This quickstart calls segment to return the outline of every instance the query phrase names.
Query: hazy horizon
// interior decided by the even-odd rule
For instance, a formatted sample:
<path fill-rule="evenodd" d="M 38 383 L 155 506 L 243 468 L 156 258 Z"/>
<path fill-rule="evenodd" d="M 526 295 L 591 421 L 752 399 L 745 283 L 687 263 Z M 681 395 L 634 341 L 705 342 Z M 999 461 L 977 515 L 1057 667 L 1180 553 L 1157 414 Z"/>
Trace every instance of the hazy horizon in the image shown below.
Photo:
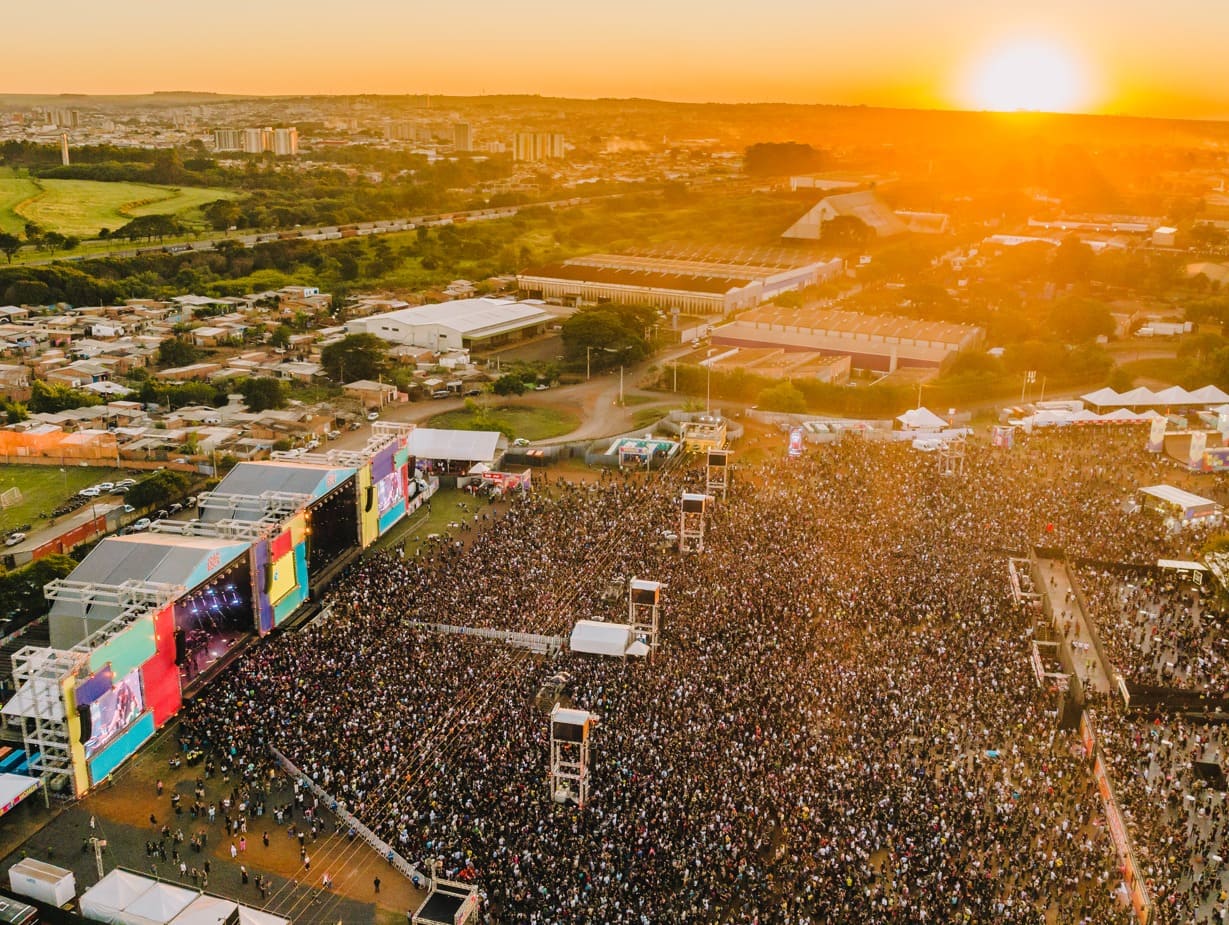
<path fill-rule="evenodd" d="M 106 5 L 70 0 L 52 9 L 21 5 L 5 16 L 13 41 L 0 62 L 0 95 L 142 95 L 194 84 L 193 92 L 248 96 L 372 95 L 528 95 L 577 99 L 634 98 L 686 103 L 778 103 L 969 111 L 1013 109 L 1217 120 L 1229 117 L 1229 94 L 1218 39 L 1229 32 L 1229 8 L 1204 0 L 1176 0 L 1164 6 L 1139 0 L 1092 0 L 1072 10 L 1059 0 L 1036 0 L 1025 10 L 988 9 L 974 0 L 950 0 L 925 6 L 902 0 L 868 0 L 854 9 L 827 9 L 790 0 L 765 0 L 752 10 L 732 0 L 711 0 L 700 17 L 687 6 L 628 0 L 617 8 L 581 11 L 559 0 L 527 0 L 514 8 L 487 0 L 446 8 L 416 8 L 389 0 L 357 0 L 343 9 L 314 0 L 258 4 L 219 0 L 209 10 L 153 7 L 136 0 L 114 0 Z"/>

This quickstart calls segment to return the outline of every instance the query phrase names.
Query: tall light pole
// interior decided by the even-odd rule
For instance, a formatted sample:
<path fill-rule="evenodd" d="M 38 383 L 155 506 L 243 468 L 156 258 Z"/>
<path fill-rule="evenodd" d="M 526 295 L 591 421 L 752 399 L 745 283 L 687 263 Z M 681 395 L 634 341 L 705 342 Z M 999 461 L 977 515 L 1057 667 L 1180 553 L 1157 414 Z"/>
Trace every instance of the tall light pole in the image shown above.
<path fill-rule="evenodd" d="M 586 381 L 590 381 L 590 366 L 591 354 L 592 346 L 586 346 Z"/>

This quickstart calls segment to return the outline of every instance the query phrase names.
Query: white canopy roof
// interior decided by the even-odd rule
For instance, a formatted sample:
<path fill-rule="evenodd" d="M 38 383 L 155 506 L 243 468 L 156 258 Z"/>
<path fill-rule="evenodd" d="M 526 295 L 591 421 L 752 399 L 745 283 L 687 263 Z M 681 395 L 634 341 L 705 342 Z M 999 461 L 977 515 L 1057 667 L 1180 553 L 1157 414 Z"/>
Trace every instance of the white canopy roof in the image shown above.
<path fill-rule="evenodd" d="M 620 657 L 626 655 L 634 640 L 631 625 L 587 620 L 578 620 L 574 627 L 569 642 L 570 649 L 574 652 Z"/>
<path fill-rule="evenodd" d="M 166 925 L 172 921 L 193 902 L 197 894 L 193 891 L 163 882 L 157 882 L 117 914 L 116 921 L 130 925 Z"/>
<path fill-rule="evenodd" d="M 1082 400 L 1091 405 L 1098 406 L 1114 405 L 1118 404 L 1119 395 L 1114 389 L 1107 387 L 1103 388 L 1081 396 Z"/>
<path fill-rule="evenodd" d="M 243 906 L 239 906 L 239 925 L 291 925 L 290 920 L 259 910 Z"/>
<path fill-rule="evenodd" d="M 941 429 L 947 427 L 947 421 L 923 407 L 907 411 L 895 419 L 906 429 L 928 430 Z"/>
<path fill-rule="evenodd" d="M 38 779 L 24 775 L 5 773 L 0 775 L 0 812 L 3 812 L 5 807 L 14 806 L 40 786 Z"/>
<path fill-rule="evenodd" d="M 1179 386 L 1170 386 L 1158 392 L 1154 392 L 1142 386 L 1120 395 L 1110 388 L 1104 388 L 1081 396 L 1083 400 L 1089 404 L 1097 407 L 1150 405 L 1167 406 L 1199 406 L 1225 402 L 1229 401 L 1229 395 L 1214 385 L 1208 385 L 1190 392 Z"/>
<path fill-rule="evenodd" d="M 1202 497 L 1167 484 L 1160 484 L 1139 489 L 1143 493 L 1181 507 L 1186 510 L 1211 506 L 1219 508 L 1220 506 L 1214 500 Z"/>
<path fill-rule="evenodd" d="M 407 441 L 408 453 L 420 459 L 493 463 L 503 435 L 496 431 L 468 431 L 424 428 L 418 427 L 411 432 Z"/>
<path fill-rule="evenodd" d="M 89 919 L 111 925 L 127 920 L 120 918 L 123 909 L 136 900 L 153 886 L 156 881 L 119 869 L 114 869 L 108 873 L 93 887 L 82 894 L 80 902 L 82 916 Z"/>
<path fill-rule="evenodd" d="M 181 912 L 172 920 L 172 925 L 221 925 L 236 912 L 238 906 L 236 902 L 205 894 L 200 894 Z"/>

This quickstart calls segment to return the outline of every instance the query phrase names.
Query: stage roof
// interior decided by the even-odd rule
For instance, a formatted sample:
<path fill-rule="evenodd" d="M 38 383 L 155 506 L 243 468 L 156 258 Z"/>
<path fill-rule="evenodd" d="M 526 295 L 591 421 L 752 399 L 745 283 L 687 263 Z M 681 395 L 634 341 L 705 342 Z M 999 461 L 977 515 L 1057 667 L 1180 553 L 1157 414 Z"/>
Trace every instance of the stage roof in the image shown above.
<path fill-rule="evenodd" d="M 419 459 L 494 463 L 504 436 L 499 432 L 434 429 L 420 427 L 411 432 L 408 438 L 407 449 L 410 454 Z"/>
<path fill-rule="evenodd" d="M 1205 498 L 1166 484 L 1160 484 L 1139 489 L 1141 492 L 1148 495 L 1182 508 L 1185 511 L 1204 508 L 1220 508 L 1219 504 L 1211 499 Z"/>
<path fill-rule="evenodd" d="M 103 539 L 69 576 L 69 581 L 116 585 L 132 580 L 180 585 L 189 590 L 205 581 L 214 573 L 247 551 L 248 543 L 208 537 L 148 533 Z M 119 615 L 119 608 L 114 604 L 100 601 L 87 606 L 75 601 L 56 600 L 52 605 L 49 621 L 51 647 L 58 649 L 69 649 Z"/>
<path fill-rule="evenodd" d="M 334 468 L 320 465 L 283 460 L 243 462 L 235 466 L 210 494 L 212 499 L 219 499 L 229 495 L 255 496 L 267 492 L 276 492 L 309 495 L 313 501 L 327 494 L 354 474 L 355 469 L 342 467 Z M 202 519 L 207 522 L 232 519 L 237 520 L 258 520 L 261 513 L 251 510 L 230 512 L 224 508 L 210 506 L 205 509 Z"/>

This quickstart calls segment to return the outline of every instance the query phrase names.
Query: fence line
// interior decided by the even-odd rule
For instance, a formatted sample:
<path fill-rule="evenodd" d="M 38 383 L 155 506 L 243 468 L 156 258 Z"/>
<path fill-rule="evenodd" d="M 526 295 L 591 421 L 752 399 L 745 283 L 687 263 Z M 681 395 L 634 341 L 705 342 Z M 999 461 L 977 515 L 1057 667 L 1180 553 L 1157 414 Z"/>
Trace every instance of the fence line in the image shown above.
<path fill-rule="evenodd" d="M 341 821 L 345 823 L 367 844 L 372 848 L 395 869 L 416 885 L 428 879 L 417 867 L 404 858 L 349 812 L 345 807 L 344 801 L 339 801 L 303 773 L 283 754 L 276 747 L 269 745 L 269 751 L 284 769 L 291 774 L 301 785 L 305 786 L 327 806 Z"/>
<path fill-rule="evenodd" d="M 412 621 L 409 625 L 444 634 L 464 635 L 496 640 L 507 644 L 529 649 L 540 654 L 559 652 L 563 645 L 562 637 L 536 634 L 514 631 Z"/>

